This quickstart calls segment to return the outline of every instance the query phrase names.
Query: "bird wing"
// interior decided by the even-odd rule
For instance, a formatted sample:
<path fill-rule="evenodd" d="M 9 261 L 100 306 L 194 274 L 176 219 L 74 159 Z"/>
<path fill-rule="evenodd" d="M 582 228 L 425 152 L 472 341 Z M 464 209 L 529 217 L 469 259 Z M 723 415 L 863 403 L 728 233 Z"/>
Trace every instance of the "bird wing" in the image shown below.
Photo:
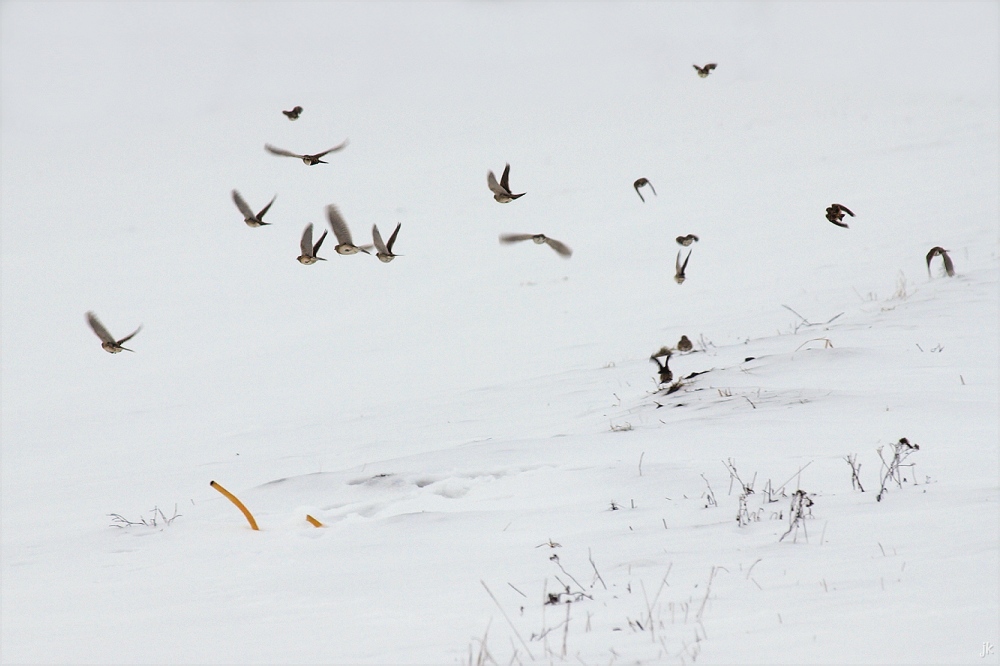
<path fill-rule="evenodd" d="M 86 315 L 88 323 L 97 336 L 104 342 L 115 344 L 115 340 L 107 330 L 97 318 L 93 312 L 87 312 Z"/>
<path fill-rule="evenodd" d="M 252 219 L 254 218 L 254 214 L 252 210 L 238 192 L 234 189 L 232 192 L 232 198 L 237 207 L 244 216 L 245 218 Z"/>
<path fill-rule="evenodd" d="M 317 159 L 322 157 L 332 152 L 338 151 L 342 149 L 347 145 L 348 142 L 345 138 L 345 141 L 338 145 L 332 148 L 320 153 L 310 156 Z"/>
<path fill-rule="evenodd" d="M 320 237 L 318 241 L 317 241 L 312 249 L 312 256 L 317 257 L 318 252 L 320 248 L 328 234 L 328 233 L 325 229 L 323 233 Z"/>
<path fill-rule="evenodd" d="M 377 227 L 377 225 L 373 225 L 372 232 L 374 245 L 378 253 L 385 254 L 389 254 L 389 253 Z"/>
<path fill-rule="evenodd" d="M 692 253 L 690 250 L 689 252 L 680 268 L 680 272 L 682 275 L 685 273 L 688 262 Z M 678 254 L 678 259 L 679 257 L 679 252 Z"/>
<path fill-rule="evenodd" d="M 509 194 L 506 190 L 501 187 L 492 171 L 488 171 L 487 180 L 488 186 L 490 190 L 496 194 L 500 195 Z"/>
<path fill-rule="evenodd" d="M 941 254 L 944 264 L 947 275 L 950 277 L 955 275 L 953 263 L 949 255 L 946 251 L 942 249 Z"/>
<path fill-rule="evenodd" d="M 532 239 L 534 234 L 501 234 L 499 237 L 500 242 L 508 244 Z"/>
<path fill-rule="evenodd" d="M 509 175 L 510 167 L 509 163 L 506 164 L 500 180 L 500 185 L 507 194 L 511 193 L 511 190 L 509 186 Z"/>
<path fill-rule="evenodd" d="M 401 226 L 401 223 L 397 223 L 397 225 L 390 237 L 387 244 L 387 247 L 390 253 L 392 252 L 392 249 Z"/>
<path fill-rule="evenodd" d="M 705 65 L 704 69 L 707 70 L 712 70 L 716 69 L 717 65 L 716 63 L 710 63 L 706 65 Z"/>
<path fill-rule="evenodd" d="M 840 204 L 833 204 L 832 208 L 836 209 L 836 210 L 841 212 L 846 213 L 853 218 L 855 216 L 853 212 L 846 207 Z"/>
<path fill-rule="evenodd" d="M 117 341 L 116 344 L 119 346 L 121 346 L 132 338 L 141 330 L 142 326 L 140 325 L 137 329 L 127 336 Z"/>
<path fill-rule="evenodd" d="M 941 249 L 940 247 L 933 247 L 926 255 L 926 263 L 928 272 L 930 275 L 930 264 L 934 256 L 938 254 Z"/>
<path fill-rule="evenodd" d="M 269 152 L 276 155 L 282 156 L 286 156 L 295 157 L 300 159 L 305 156 L 298 154 L 282 149 L 273 146 L 269 144 L 265 144 L 265 149 Z"/>
<path fill-rule="evenodd" d="M 681 251 L 679 250 L 676 257 L 675 262 L 675 276 L 681 275 L 683 269 L 681 268 L 680 261 Z"/>
<path fill-rule="evenodd" d="M 644 198 L 639 189 L 640 188 L 642 184 L 641 179 L 638 180 L 634 182 L 634 188 L 637 193 L 640 197 L 640 198 L 644 203 Z"/>
<path fill-rule="evenodd" d="M 353 245 L 351 234 L 344 220 L 335 205 L 331 204 L 327 206 L 327 213 L 330 225 L 337 239 L 339 244 L 346 244 Z"/>
<path fill-rule="evenodd" d="M 302 256 L 312 256 L 313 248 L 312 238 L 313 236 L 313 224 L 309 223 L 305 228 L 300 241 L 300 249 Z"/>
<path fill-rule="evenodd" d="M 567 258 L 572 255 L 572 250 L 565 244 L 557 240 L 546 237 L 546 244 L 548 245 L 560 255 Z"/>
<path fill-rule="evenodd" d="M 649 186 L 652 191 L 653 191 L 654 195 L 656 195 L 655 189 L 650 181 L 647 180 L 645 184 Z"/>
<path fill-rule="evenodd" d="M 835 225 L 844 228 L 849 228 L 849 225 L 836 218 L 828 218 L 829 221 Z"/>
<path fill-rule="evenodd" d="M 262 210 L 257 213 L 257 219 L 262 221 L 264 216 L 270 208 L 276 199 L 276 194 L 272 199 Z"/>

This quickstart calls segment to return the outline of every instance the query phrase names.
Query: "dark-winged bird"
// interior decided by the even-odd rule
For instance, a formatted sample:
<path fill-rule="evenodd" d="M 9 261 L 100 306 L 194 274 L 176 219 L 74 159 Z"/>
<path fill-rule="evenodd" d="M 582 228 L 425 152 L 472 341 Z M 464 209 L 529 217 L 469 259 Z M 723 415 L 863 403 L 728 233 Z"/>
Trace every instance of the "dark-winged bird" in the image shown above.
<path fill-rule="evenodd" d="M 527 240 L 531 240 L 536 244 L 546 244 L 559 254 L 565 258 L 569 258 L 572 254 L 572 250 L 562 242 L 548 237 L 543 234 L 503 234 L 499 236 L 501 243 L 510 244 Z"/>
<path fill-rule="evenodd" d="M 265 207 L 255 214 L 235 188 L 232 192 L 232 198 L 237 207 L 244 216 L 244 222 L 250 227 L 254 228 L 270 224 L 262 220 L 264 216 L 276 199 L 276 194 L 272 199 Z"/>
<path fill-rule="evenodd" d="M 303 233 L 300 244 L 301 255 L 296 258 L 302 265 L 310 265 L 325 259 L 317 256 L 319 250 L 328 233 L 325 230 L 314 246 L 312 242 L 313 234 L 313 224 L 309 222 Z"/>
<path fill-rule="evenodd" d="M 713 63 L 709 63 L 702 67 L 696 66 L 698 65 L 693 65 L 697 72 L 698 76 L 702 78 L 706 78 L 712 70 L 716 69 L 717 64 Z"/>
<path fill-rule="evenodd" d="M 690 246 L 694 242 L 699 242 L 699 237 L 693 234 L 689 234 L 684 236 L 679 236 L 675 239 L 678 244 L 684 246 Z"/>
<path fill-rule="evenodd" d="M 650 357 L 650 360 L 654 362 L 658 365 L 659 380 L 660 384 L 667 384 L 671 382 L 673 376 L 671 371 L 668 366 L 671 353 L 669 349 L 667 349 L 665 354 L 661 352 Z M 663 356 L 663 362 L 661 363 L 658 356 Z"/>
<path fill-rule="evenodd" d="M 836 225 L 845 228 L 850 228 L 847 224 L 843 222 L 845 213 L 854 218 L 854 213 L 845 206 L 835 203 L 826 209 L 826 219 Z"/>
<path fill-rule="evenodd" d="M 655 196 L 656 194 L 655 190 L 649 180 L 643 177 L 638 179 L 634 182 L 633 186 L 635 190 L 640 197 L 640 199 L 644 202 L 645 200 L 640 191 L 639 188 L 644 186 L 648 186 Z"/>
<path fill-rule="evenodd" d="M 677 345 L 677 350 L 681 352 L 688 352 L 692 350 L 693 346 L 690 340 L 686 335 L 682 335 Z"/>
<path fill-rule="evenodd" d="M 348 141 L 346 140 L 339 145 L 325 151 L 319 153 L 308 155 L 299 154 L 275 147 L 269 144 L 265 144 L 265 149 L 275 155 L 293 157 L 301 159 L 305 164 L 310 166 L 322 163 L 327 164 L 321 158 L 327 154 L 341 150 L 347 145 Z"/>
<path fill-rule="evenodd" d="M 113 354 L 123 351 L 135 351 L 121 346 L 126 342 L 136 335 L 142 329 L 141 325 L 135 331 L 121 339 L 117 340 L 112 336 L 97 318 L 93 312 L 87 312 L 86 315 L 88 323 L 94 332 L 102 341 L 102 348 L 106 351 Z"/>
<path fill-rule="evenodd" d="M 930 266 L 931 260 L 936 256 L 941 256 L 943 261 L 946 274 L 950 277 L 955 275 L 953 263 L 947 251 L 938 246 L 933 248 L 927 253 L 926 258 L 927 267 L 929 276 L 931 275 Z"/>
<path fill-rule="evenodd" d="M 288 111 L 283 110 L 282 113 L 290 120 L 294 120 L 298 119 L 304 109 L 300 106 L 295 106 L 292 110 Z"/>
<path fill-rule="evenodd" d="M 674 279 L 678 284 L 682 284 L 685 281 L 686 277 L 685 273 L 687 265 L 691 255 L 691 251 L 690 250 L 682 265 L 680 258 L 681 252 L 679 249 L 675 262 L 675 275 Z"/>
<path fill-rule="evenodd" d="M 513 194 L 509 186 L 509 177 L 510 165 L 507 163 L 503 172 L 499 184 L 492 171 L 488 171 L 487 181 L 489 189 L 494 193 L 494 199 L 500 203 L 507 203 L 524 195 L 526 193 Z"/>

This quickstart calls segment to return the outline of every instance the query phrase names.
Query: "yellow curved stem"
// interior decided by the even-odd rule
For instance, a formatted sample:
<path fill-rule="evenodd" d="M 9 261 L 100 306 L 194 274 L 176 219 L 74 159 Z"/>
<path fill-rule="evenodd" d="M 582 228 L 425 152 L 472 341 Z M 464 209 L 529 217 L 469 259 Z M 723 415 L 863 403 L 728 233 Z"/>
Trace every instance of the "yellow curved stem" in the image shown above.
<path fill-rule="evenodd" d="M 259 529 L 253 516 L 240 500 L 224 488 L 213 480 L 209 484 L 226 497 L 236 506 L 240 509 L 248 521 L 253 530 L 259 530 Z"/>

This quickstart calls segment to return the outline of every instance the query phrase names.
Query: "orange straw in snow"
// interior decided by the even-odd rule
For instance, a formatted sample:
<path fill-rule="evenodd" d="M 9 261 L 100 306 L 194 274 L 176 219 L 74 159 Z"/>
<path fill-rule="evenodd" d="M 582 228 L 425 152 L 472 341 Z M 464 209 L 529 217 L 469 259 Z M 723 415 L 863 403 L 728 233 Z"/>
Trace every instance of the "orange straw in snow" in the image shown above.
<path fill-rule="evenodd" d="M 257 530 L 259 529 L 253 516 L 240 500 L 224 488 L 213 480 L 209 484 L 222 494 L 241 510 L 253 530 Z"/>

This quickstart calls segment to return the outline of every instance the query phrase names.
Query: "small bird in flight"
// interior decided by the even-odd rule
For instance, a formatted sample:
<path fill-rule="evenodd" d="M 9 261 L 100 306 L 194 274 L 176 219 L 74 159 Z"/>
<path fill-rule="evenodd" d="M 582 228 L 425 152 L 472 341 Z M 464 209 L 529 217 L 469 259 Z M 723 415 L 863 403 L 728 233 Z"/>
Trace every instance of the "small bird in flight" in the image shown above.
<path fill-rule="evenodd" d="M 648 186 L 652 191 L 655 196 L 656 194 L 655 190 L 649 180 L 643 177 L 638 179 L 634 182 L 633 186 L 635 190 L 640 197 L 640 199 L 644 202 L 645 200 L 640 191 L 639 188 L 644 186 Z"/>
<path fill-rule="evenodd" d="M 314 246 L 312 242 L 313 232 L 313 224 L 309 222 L 303 233 L 300 244 L 301 255 L 296 258 L 302 265 L 310 265 L 325 259 L 317 256 L 319 250 L 328 233 L 325 230 Z"/>
<path fill-rule="evenodd" d="M 102 341 L 102 348 L 106 351 L 113 354 L 124 350 L 132 352 L 135 351 L 121 346 L 126 342 L 136 335 L 141 329 L 142 325 L 133 332 L 120 340 L 116 340 L 107 330 L 97 318 L 93 312 L 87 312 L 86 315 L 88 323 L 94 332 Z"/>
<path fill-rule="evenodd" d="M 235 188 L 232 192 L 232 197 L 237 207 L 244 216 L 244 222 L 250 227 L 254 228 L 271 224 L 263 221 L 264 216 L 276 199 L 276 194 L 272 199 L 265 207 L 255 214 Z"/>
<path fill-rule="evenodd" d="M 392 249 L 401 226 L 398 222 L 396 228 L 389 238 L 388 243 L 384 243 L 376 224 L 372 230 L 374 247 L 377 249 L 376 257 L 384 263 L 389 263 L 397 256 L 392 251 Z"/>
<path fill-rule="evenodd" d="M 845 228 L 850 228 L 847 224 L 843 222 L 844 214 L 854 217 L 854 213 L 845 206 L 835 203 L 826 209 L 826 219 L 836 225 Z"/>
<path fill-rule="evenodd" d="M 288 119 L 293 121 L 299 118 L 303 110 L 302 106 L 295 106 L 292 110 L 288 111 L 283 110 L 282 112 Z"/>
<path fill-rule="evenodd" d="M 936 256 L 941 256 L 943 261 L 946 274 L 950 277 L 955 275 L 953 263 L 947 251 L 939 246 L 936 246 L 927 253 L 926 258 L 927 267 L 929 276 L 931 275 L 930 266 L 931 260 Z"/>
<path fill-rule="evenodd" d="M 682 265 L 680 261 L 681 252 L 679 249 L 675 262 L 675 274 L 674 279 L 678 284 L 682 284 L 685 281 L 686 277 L 685 273 L 687 265 L 691 255 L 691 251 L 690 250 Z"/>
<path fill-rule="evenodd" d="M 697 72 L 698 76 L 702 78 L 706 78 L 712 70 L 716 69 L 717 65 L 716 63 L 710 63 L 702 67 L 696 66 L 698 65 L 693 65 Z"/>
<path fill-rule="evenodd" d="M 682 336 L 677 344 L 677 350 L 681 352 L 688 352 L 692 350 L 693 346 L 690 340 L 686 335 L 682 335 Z"/>
<path fill-rule="evenodd" d="M 346 140 L 337 146 L 322 152 L 310 155 L 303 155 L 275 147 L 269 144 L 265 144 L 265 149 L 275 155 L 293 157 L 301 159 L 305 164 L 311 166 L 321 163 L 325 164 L 328 163 L 320 158 L 330 153 L 338 151 L 344 148 L 348 142 Z"/>
<path fill-rule="evenodd" d="M 562 242 L 548 237 L 543 234 L 502 234 L 499 238 L 502 243 L 509 244 L 527 240 L 531 240 L 536 244 L 546 244 L 564 258 L 569 258 L 572 254 L 572 250 Z"/>
<path fill-rule="evenodd" d="M 489 189 L 494 193 L 494 199 L 500 203 L 507 203 L 524 195 L 526 193 L 513 194 L 509 186 L 509 177 L 510 165 L 507 163 L 501 177 L 500 183 L 498 183 L 493 172 L 488 170 L 487 180 Z"/>
<path fill-rule="evenodd" d="M 330 225 L 337 239 L 338 243 L 334 248 L 337 253 L 343 255 L 350 255 L 362 252 L 366 254 L 371 254 L 368 250 L 371 245 L 359 246 L 354 245 L 352 239 L 350 231 L 335 205 L 329 204 L 326 209 Z"/>
<path fill-rule="evenodd" d="M 694 242 L 699 242 L 699 237 L 693 234 L 689 234 L 684 236 L 679 236 L 675 239 L 678 244 L 684 246 L 690 246 Z"/>
<path fill-rule="evenodd" d="M 661 349 L 660 352 L 651 356 L 650 360 L 654 362 L 658 365 L 659 380 L 661 385 L 670 383 L 673 376 L 671 371 L 668 366 L 669 364 L 669 359 L 672 353 L 669 349 Z M 659 358 L 661 355 L 664 359 L 662 363 L 660 362 Z"/>

